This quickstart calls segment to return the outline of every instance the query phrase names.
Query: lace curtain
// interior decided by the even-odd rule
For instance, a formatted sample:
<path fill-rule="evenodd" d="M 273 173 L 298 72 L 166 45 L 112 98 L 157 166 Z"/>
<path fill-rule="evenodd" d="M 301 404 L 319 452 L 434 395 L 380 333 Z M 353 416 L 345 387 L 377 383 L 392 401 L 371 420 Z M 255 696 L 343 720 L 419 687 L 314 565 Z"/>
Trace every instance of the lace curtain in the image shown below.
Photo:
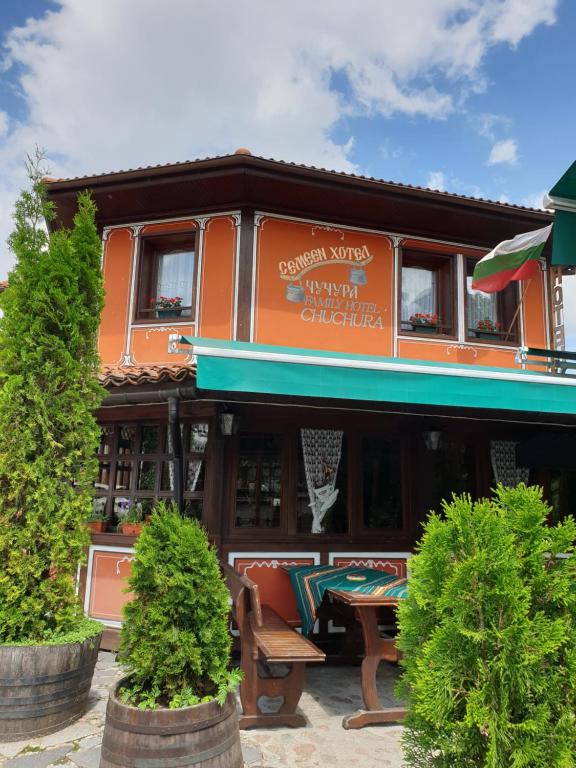
<path fill-rule="evenodd" d="M 498 321 L 497 304 L 497 294 L 487 294 L 480 291 L 472 290 L 472 277 L 467 277 L 467 313 L 468 329 L 473 330 L 477 328 L 478 322 L 483 320 L 488 319 L 494 324 Z"/>
<path fill-rule="evenodd" d="M 192 295 L 194 252 L 181 252 L 164 253 L 160 258 L 158 272 L 157 297 L 163 296 L 171 298 L 178 296 L 182 298 L 182 306 L 190 306 L 192 302 Z"/>
<path fill-rule="evenodd" d="M 335 487 L 342 451 L 343 431 L 331 430 L 301 429 L 301 435 L 304 463 L 307 487 L 313 519 L 311 533 L 320 533 L 324 532 L 323 521 L 326 513 L 334 504 L 338 496 L 338 491 Z"/>
<path fill-rule="evenodd" d="M 516 450 L 517 442 L 511 441 L 491 441 L 490 445 L 491 453 L 491 459 L 494 476 L 497 482 L 501 483 L 506 486 L 513 487 L 522 482 L 527 483 L 529 478 L 529 468 L 518 467 L 516 463 Z"/>
<path fill-rule="evenodd" d="M 408 322 L 410 317 L 417 313 L 433 314 L 438 312 L 437 301 L 437 284 L 438 276 L 436 271 L 411 267 L 403 267 L 402 275 L 401 318 L 403 322 Z"/>
<path fill-rule="evenodd" d="M 190 449 L 195 452 L 204 453 L 206 447 L 208 436 L 208 424 L 201 423 L 192 425 L 191 430 L 191 442 Z M 195 492 L 202 467 L 202 459 L 196 459 L 189 462 L 187 476 L 187 490 Z"/>
<path fill-rule="evenodd" d="M 192 425 L 191 430 L 190 447 L 191 451 L 202 453 L 205 451 L 208 438 L 208 424 L 201 423 Z M 186 490 L 191 491 L 195 491 L 202 468 L 202 459 L 196 459 L 189 462 L 186 477 Z M 169 460 L 168 466 L 170 491 L 174 491 L 175 482 L 174 479 L 174 460 Z M 170 428 L 167 432 L 169 454 L 173 454 L 173 443 Z M 180 425 L 181 437 L 183 434 L 183 425 Z"/>

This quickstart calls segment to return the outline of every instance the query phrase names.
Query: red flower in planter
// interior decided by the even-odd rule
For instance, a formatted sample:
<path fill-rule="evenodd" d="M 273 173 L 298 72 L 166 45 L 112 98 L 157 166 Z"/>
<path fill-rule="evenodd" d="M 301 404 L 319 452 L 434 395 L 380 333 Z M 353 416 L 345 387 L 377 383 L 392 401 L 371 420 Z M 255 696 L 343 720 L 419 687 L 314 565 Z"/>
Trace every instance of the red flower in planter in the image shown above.
<path fill-rule="evenodd" d="M 488 318 L 483 318 L 485 319 L 477 321 L 476 330 L 487 332 L 497 333 L 501 330 L 501 325 L 499 322 L 495 322 Z"/>
<path fill-rule="evenodd" d="M 434 313 L 419 313 L 421 312 L 413 314 L 409 319 L 409 322 L 413 325 L 431 326 L 435 327 L 440 325 L 440 318 L 438 314 Z"/>
<path fill-rule="evenodd" d="M 182 297 L 177 296 L 171 297 L 159 296 L 161 297 L 153 298 L 151 299 L 151 303 L 157 310 L 170 309 L 177 309 L 181 308 L 182 304 Z"/>

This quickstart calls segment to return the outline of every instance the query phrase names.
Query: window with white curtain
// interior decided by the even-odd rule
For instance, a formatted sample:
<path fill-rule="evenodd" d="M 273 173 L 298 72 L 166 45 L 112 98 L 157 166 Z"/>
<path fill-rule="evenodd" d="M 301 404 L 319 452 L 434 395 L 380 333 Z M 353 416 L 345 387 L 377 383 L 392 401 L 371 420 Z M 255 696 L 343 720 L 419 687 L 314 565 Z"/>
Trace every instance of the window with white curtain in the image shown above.
<path fill-rule="evenodd" d="M 190 308 L 192 304 L 192 293 L 194 262 L 194 252 L 189 250 L 177 250 L 170 252 L 162 252 L 158 254 L 158 260 L 157 297 L 176 297 L 180 299 L 183 307 L 188 307 L 188 309 L 183 309 L 182 314 L 190 314 Z"/>
<path fill-rule="evenodd" d="M 472 276 L 467 276 L 467 315 L 468 331 L 476 330 L 480 324 L 490 325 L 496 328 L 499 324 L 497 294 L 493 293 L 489 294 L 476 290 L 472 290 Z"/>
<path fill-rule="evenodd" d="M 193 231 L 142 236 L 139 260 L 139 273 L 136 309 L 136 319 L 152 321 L 169 317 L 173 319 L 188 318 L 194 314 L 194 299 L 196 264 L 195 235 Z"/>
<path fill-rule="evenodd" d="M 438 314 L 437 285 L 437 275 L 435 271 L 416 267 L 403 267 L 402 272 L 402 290 L 401 294 L 402 312 L 402 321 L 408 321 L 410 317 L 418 313 L 431 314 Z"/>
<path fill-rule="evenodd" d="M 426 330 L 425 325 L 432 325 L 436 333 L 450 335 L 454 333 L 455 275 L 456 254 L 451 254 L 405 249 L 402 253 L 402 262 L 400 278 L 400 328 L 402 333 L 406 332 L 421 334 Z M 414 316 L 420 316 L 421 324 L 414 323 Z"/>

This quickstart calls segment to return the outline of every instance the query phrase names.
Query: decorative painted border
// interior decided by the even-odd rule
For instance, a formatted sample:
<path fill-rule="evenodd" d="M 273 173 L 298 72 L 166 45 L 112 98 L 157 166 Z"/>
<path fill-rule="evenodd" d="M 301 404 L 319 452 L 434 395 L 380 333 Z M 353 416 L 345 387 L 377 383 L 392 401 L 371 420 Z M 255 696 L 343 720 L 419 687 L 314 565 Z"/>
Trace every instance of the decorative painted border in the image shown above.
<path fill-rule="evenodd" d="M 92 594 L 93 578 L 94 552 L 113 552 L 121 554 L 134 556 L 134 548 L 128 547 L 119 547 L 100 545 L 90 545 L 87 566 L 87 575 L 84 602 L 84 611 L 87 616 L 90 616 L 90 607 Z M 105 626 L 113 628 L 121 628 L 122 622 L 109 619 L 102 619 L 98 618 Z"/>
<path fill-rule="evenodd" d="M 130 230 L 132 239 L 129 298 L 127 305 L 125 347 L 118 363 L 122 366 L 129 366 L 137 363 L 133 356 L 132 343 L 132 335 L 134 330 L 140 328 L 147 328 L 162 325 L 162 323 L 134 323 L 134 306 L 136 299 L 136 280 L 138 268 L 139 244 L 142 229 L 150 225 L 183 222 L 190 222 L 194 224 L 198 233 L 198 240 L 195 269 L 196 290 L 195 315 L 187 324 L 194 327 L 196 333 L 200 327 L 201 317 L 200 297 L 201 291 L 205 226 L 215 219 L 229 217 L 233 222 L 237 230 L 241 219 L 241 212 L 237 210 L 222 212 L 218 211 L 208 214 L 192 214 L 185 216 L 141 221 L 108 226 L 104 228 L 102 238 L 102 256 L 101 261 L 103 270 L 106 251 L 105 244 L 112 232 L 116 230 Z M 235 244 L 235 258 L 234 271 L 237 272 L 238 256 L 238 244 Z M 235 237 L 238 241 L 238 232 Z"/>
<path fill-rule="evenodd" d="M 353 565 L 362 565 L 366 567 L 378 567 L 378 564 L 383 565 L 387 563 L 391 566 L 396 565 L 392 561 L 403 561 L 405 565 L 404 573 L 396 575 L 404 577 L 409 573 L 408 562 L 412 555 L 410 552 L 330 552 L 328 557 L 330 565 L 335 565 L 337 560 L 351 560 Z"/>
<path fill-rule="evenodd" d="M 255 565 L 262 569 L 268 568 L 276 571 L 281 565 L 298 565 L 299 563 L 294 561 L 301 559 L 311 560 L 313 565 L 320 565 L 320 552 L 298 552 L 290 551 L 286 552 L 240 551 L 235 551 L 228 554 L 228 564 L 235 568 L 237 559 L 248 560 L 253 560 Z M 245 574 L 251 567 L 244 569 Z M 313 631 L 317 631 L 316 625 Z M 238 632 L 233 631 L 234 635 Z"/>
<path fill-rule="evenodd" d="M 279 563 L 280 560 L 284 561 L 293 558 L 307 559 L 312 558 L 314 566 L 320 564 L 320 552 L 297 552 L 293 551 L 285 552 L 242 551 L 228 552 L 228 564 L 234 567 L 236 558 L 240 559 L 271 560 L 271 564 L 262 563 L 262 567 L 271 567 L 275 569 L 280 565 L 290 565 L 291 563 L 285 562 Z M 295 565 L 298 563 L 292 563 Z"/>

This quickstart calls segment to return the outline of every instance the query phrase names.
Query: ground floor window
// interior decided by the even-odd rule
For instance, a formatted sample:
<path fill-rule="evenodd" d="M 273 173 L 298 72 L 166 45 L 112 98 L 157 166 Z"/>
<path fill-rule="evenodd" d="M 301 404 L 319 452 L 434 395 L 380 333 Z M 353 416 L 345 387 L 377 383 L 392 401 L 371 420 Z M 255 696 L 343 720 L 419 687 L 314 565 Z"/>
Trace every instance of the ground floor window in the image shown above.
<path fill-rule="evenodd" d="M 258 527 L 277 528 L 280 524 L 280 515 L 282 491 L 281 468 L 281 441 L 277 435 L 241 435 L 238 444 L 238 466 L 235 501 L 235 526 L 240 527 Z"/>
<path fill-rule="evenodd" d="M 99 450 L 99 474 L 95 487 L 94 507 L 105 514 L 110 525 L 116 525 L 129 509 L 136 507 L 144 516 L 150 512 L 157 498 L 174 499 L 174 457 L 167 423 L 139 424 L 114 424 L 102 426 Z M 201 518 L 204 491 L 205 454 L 208 438 L 208 422 L 189 422 L 181 425 L 184 456 L 184 494 L 185 514 Z"/>
<path fill-rule="evenodd" d="M 237 467 L 232 480 L 233 529 L 278 529 L 288 534 L 303 535 L 369 535 L 374 531 L 400 531 L 406 522 L 403 477 L 404 446 L 405 440 L 361 433 L 357 430 L 292 425 L 287 429 L 270 434 L 254 433 L 240 434 L 229 446 L 231 460 Z"/>
<path fill-rule="evenodd" d="M 484 492 L 478 477 L 477 466 L 480 453 L 484 464 L 488 461 L 488 445 L 467 438 L 444 432 L 424 431 L 420 435 L 415 445 L 415 450 L 409 460 L 409 475 L 412 480 L 413 501 L 417 516 L 421 519 L 426 518 L 430 511 L 441 512 L 443 500 L 450 501 L 453 494 L 468 493 L 474 498 Z"/>
<path fill-rule="evenodd" d="M 402 527 L 402 487 L 401 483 L 402 473 L 401 440 L 386 439 L 379 436 L 363 437 L 362 444 L 361 464 L 362 474 L 362 500 L 363 522 L 364 527 L 368 529 L 397 529 Z"/>
<path fill-rule="evenodd" d="M 549 502 L 552 508 L 551 523 L 556 524 L 569 515 L 575 515 L 576 483 L 576 470 L 561 469 L 563 470 L 550 470 Z"/>

